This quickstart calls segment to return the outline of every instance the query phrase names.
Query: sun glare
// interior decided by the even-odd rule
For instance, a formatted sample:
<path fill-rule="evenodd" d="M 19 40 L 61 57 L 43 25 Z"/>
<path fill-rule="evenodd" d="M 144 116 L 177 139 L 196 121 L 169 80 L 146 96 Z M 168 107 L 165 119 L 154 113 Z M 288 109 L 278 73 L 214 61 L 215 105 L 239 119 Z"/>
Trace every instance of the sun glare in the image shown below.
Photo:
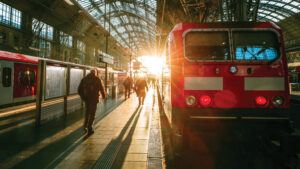
<path fill-rule="evenodd" d="M 138 60 L 140 60 L 142 64 L 145 68 L 146 70 L 149 74 L 153 74 L 157 75 L 161 74 L 162 66 L 162 59 L 160 57 L 154 56 L 143 56 Z"/>

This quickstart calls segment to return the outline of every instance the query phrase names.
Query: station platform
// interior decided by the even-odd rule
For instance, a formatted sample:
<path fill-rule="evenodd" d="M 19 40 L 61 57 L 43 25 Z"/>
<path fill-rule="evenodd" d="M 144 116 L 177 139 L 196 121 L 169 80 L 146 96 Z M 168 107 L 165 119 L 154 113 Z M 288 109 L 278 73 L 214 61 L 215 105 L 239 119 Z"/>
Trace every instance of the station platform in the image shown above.
<path fill-rule="evenodd" d="M 44 168 L 71 169 L 82 168 L 86 169 L 93 168 L 105 169 L 111 168 L 116 169 L 120 168 L 125 169 L 157 169 L 164 168 L 162 150 L 160 123 L 156 92 L 151 88 L 147 94 L 144 105 L 138 106 L 138 100 L 134 94 L 128 99 L 121 98 L 114 100 L 106 101 L 110 103 L 99 103 L 94 124 L 95 133 L 89 136 L 83 130 L 84 110 L 79 110 L 67 116 L 67 118 L 60 118 L 46 123 L 36 129 L 33 122 L 23 125 L 15 124 L 13 129 L 5 130 L 4 124 L 7 119 L 0 120 L 1 129 L 0 138 L 0 169 L 11 168 L 15 168 L 19 169 L 26 168 Z"/>
<path fill-rule="evenodd" d="M 293 101 L 300 102 L 300 91 L 293 91 L 290 93 L 290 97 L 291 101 Z"/>

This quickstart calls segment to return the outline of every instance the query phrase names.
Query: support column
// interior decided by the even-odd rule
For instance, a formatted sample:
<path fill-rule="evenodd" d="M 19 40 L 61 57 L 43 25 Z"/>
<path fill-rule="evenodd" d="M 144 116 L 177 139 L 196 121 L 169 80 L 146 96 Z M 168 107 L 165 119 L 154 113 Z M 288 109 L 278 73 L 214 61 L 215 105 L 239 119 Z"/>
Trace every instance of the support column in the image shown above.
<path fill-rule="evenodd" d="M 35 125 L 36 127 L 40 127 L 41 121 L 42 105 L 44 98 L 45 79 L 46 71 L 46 61 L 44 60 L 39 60 L 38 63 L 38 68 L 37 85 L 36 103 L 36 121 Z"/>
<path fill-rule="evenodd" d="M 68 108 L 67 104 L 68 100 L 67 100 L 68 98 L 70 86 L 70 71 L 71 67 L 69 64 L 67 67 L 66 81 L 65 86 L 66 84 L 65 88 L 64 101 L 64 116 L 66 119 L 67 115 L 67 106 Z"/>

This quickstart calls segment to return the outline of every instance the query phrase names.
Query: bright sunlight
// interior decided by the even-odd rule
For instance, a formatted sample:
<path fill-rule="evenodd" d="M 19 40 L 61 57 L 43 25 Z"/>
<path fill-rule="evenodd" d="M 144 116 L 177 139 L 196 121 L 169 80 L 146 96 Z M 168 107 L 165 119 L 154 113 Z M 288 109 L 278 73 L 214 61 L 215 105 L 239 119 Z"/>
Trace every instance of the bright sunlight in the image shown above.
<path fill-rule="evenodd" d="M 151 74 L 160 75 L 161 73 L 162 67 L 162 63 L 163 63 L 161 58 L 156 56 L 142 56 L 138 59 L 142 64 L 143 66 L 149 74 Z"/>

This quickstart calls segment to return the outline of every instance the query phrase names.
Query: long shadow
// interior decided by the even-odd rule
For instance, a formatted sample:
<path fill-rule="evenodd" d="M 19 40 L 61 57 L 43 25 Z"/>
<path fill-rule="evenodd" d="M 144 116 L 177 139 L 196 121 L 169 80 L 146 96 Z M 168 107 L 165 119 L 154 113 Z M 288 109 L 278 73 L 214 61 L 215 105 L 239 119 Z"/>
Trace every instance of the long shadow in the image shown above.
<path fill-rule="evenodd" d="M 47 123 L 39 128 L 35 128 L 35 127 L 34 123 L 28 124 L 21 127 L 18 127 L 12 130 L 7 132 L 0 135 L 0 161 L 3 162 L 7 160 L 13 156 L 34 145 L 62 130 L 66 127 L 65 123 L 68 123 L 68 125 L 73 125 L 71 124 L 75 123 L 80 120 L 83 116 L 83 115 L 80 111 L 72 113 L 68 117 L 67 122 L 63 119 L 62 118 L 58 119 L 56 119 L 48 123 Z"/>
<path fill-rule="evenodd" d="M 94 166 L 93 169 L 110 169 L 114 162 L 114 160 L 117 155 L 118 154 L 122 144 L 122 139 L 130 125 L 137 113 L 138 115 L 135 121 L 137 121 L 140 113 L 142 109 L 139 107 L 137 107 L 135 111 L 131 116 L 122 130 L 117 138 L 112 140 L 106 147 Z"/>
<path fill-rule="evenodd" d="M 128 134 L 122 143 L 126 143 L 127 144 L 122 144 L 121 149 L 121 151 L 119 151 L 116 157 L 116 159 L 112 167 L 112 169 L 117 169 L 121 168 L 125 160 L 125 158 L 127 154 L 128 150 L 130 146 L 130 144 L 132 141 L 132 137 L 136 127 L 140 114 L 140 112 L 135 119 L 134 123 L 133 124 L 130 129 Z"/>
<path fill-rule="evenodd" d="M 12 127 L 17 126 L 15 125 L 20 124 L 28 121 L 33 119 L 33 116 L 24 116 L 26 117 L 16 120 L 15 120 L 11 122 L 1 125 L 0 126 L 0 130 L 1 130 Z"/>
<path fill-rule="evenodd" d="M 5 120 L 18 117 L 18 116 L 22 116 L 30 114 L 33 114 L 34 113 L 33 110 L 28 110 L 30 111 L 24 111 L 24 112 L 11 115 L 0 118 L 0 122 L 4 120 Z"/>
<path fill-rule="evenodd" d="M 4 162 L 13 156 L 30 147 L 38 143 L 60 131 L 80 120 L 80 119 L 84 117 L 84 113 L 81 111 L 77 111 L 68 115 L 67 120 L 60 118 L 47 123 L 36 129 L 34 124 L 29 124 L 0 135 L 0 162 Z M 83 131 L 79 125 L 79 128 L 73 132 L 61 139 L 43 148 L 33 155 L 16 165 L 15 168 L 26 168 L 26 166 L 30 168 L 35 168 L 31 165 L 35 164 L 32 162 L 36 162 L 40 165 L 33 165 L 39 168 L 45 167 L 47 165 L 63 152 L 77 140 L 83 135 Z M 102 111 L 96 113 L 100 116 L 96 120 L 100 121 L 116 107 L 123 102 L 113 101 L 115 105 L 108 103 L 103 103 L 107 106 L 100 106 L 105 107 L 100 110 Z"/>

